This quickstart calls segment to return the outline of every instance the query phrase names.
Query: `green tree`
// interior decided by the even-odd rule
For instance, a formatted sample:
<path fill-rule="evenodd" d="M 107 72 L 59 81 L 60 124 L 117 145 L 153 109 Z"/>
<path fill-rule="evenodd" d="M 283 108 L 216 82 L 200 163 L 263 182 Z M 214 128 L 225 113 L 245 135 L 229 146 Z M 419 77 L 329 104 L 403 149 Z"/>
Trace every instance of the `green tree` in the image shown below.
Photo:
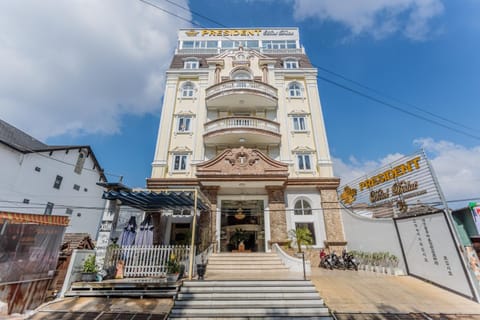
<path fill-rule="evenodd" d="M 302 245 L 310 245 L 313 243 L 313 239 L 312 235 L 310 231 L 307 227 L 298 227 L 289 231 L 289 234 L 296 242 L 299 254 L 302 251 L 301 248 Z"/>

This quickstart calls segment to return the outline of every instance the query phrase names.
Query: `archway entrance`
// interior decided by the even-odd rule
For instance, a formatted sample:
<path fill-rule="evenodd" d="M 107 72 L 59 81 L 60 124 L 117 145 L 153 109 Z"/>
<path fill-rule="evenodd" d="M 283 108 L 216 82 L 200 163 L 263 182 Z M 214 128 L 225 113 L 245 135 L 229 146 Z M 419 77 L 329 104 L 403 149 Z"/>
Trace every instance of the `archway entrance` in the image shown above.
<path fill-rule="evenodd" d="M 221 200 L 221 225 L 220 240 L 221 252 L 265 252 L 265 247 L 264 211 L 264 200 Z"/>

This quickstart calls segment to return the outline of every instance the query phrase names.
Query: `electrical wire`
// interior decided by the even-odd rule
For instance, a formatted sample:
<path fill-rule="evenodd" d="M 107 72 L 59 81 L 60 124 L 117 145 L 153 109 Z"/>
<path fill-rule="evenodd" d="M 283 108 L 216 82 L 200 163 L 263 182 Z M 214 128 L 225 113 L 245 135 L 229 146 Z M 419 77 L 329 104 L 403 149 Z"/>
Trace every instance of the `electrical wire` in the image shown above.
<path fill-rule="evenodd" d="M 61 204 L 55 204 L 53 208 L 67 208 L 76 209 L 99 210 L 105 210 L 105 207 L 91 206 L 80 206 Z M 40 203 L 36 202 L 34 206 L 6 206 L 0 205 L 0 209 L 5 208 L 22 208 L 26 209 L 31 208 L 38 208 L 40 209 L 45 207 L 47 203 Z M 480 196 L 477 197 L 449 200 L 445 201 L 448 203 L 463 202 L 473 202 L 480 201 Z M 290 208 L 286 208 L 284 209 L 269 209 L 268 212 L 292 212 L 297 211 L 300 209 Z M 317 211 L 339 210 L 343 207 L 330 208 L 324 207 L 322 208 L 309 208 L 308 210 L 319 212 Z M 424 202 L 413 205 L 441 205 L 441 201 L 437 201 L 433 202 Z M 16 203 L 26 205 L 22 201 L 2 200 L 0 198 L 0 203 L 7 203 L 12 204 Z M 393 204 L 386 203 L 375 206 L 375 209 L 380 208 L 391 208 Z M 340 204 L 340 202 L 334 201 L 327 201 L 322 204 Z M 129 210 L 121 209 L 122 212 L 128 212 Z M 137 211 L 140 209 L 133 208 L 137 210 L 130 210 L 131 211 Z M 367 210 L 370 208 L 362 208 L 362 210 Z M 347 208 L 348 209 L 355 209 L 353 208 Z M 165 210 L 165 209 L 157 209 L 160 210 Z M 169 210 L 173 209 L 166 209 Z M 126 206 L 132 208 L 132 207 Z"/>
<path fill-rule="evenodd" d="M 472 138 L 476 140 L 480 140 L 480 136 L 475 135 L 452 127 L 435 120 L 429 119 L 426 117 L 407 110 L 399 106 L 397 106 L 382 99 L 377 98 L 345 85 L 333 80 L 317 75 L 317 79 L 322 80 L 348 91 L 385 106 L 397 111 L 411 116 L 465 136 Z M 475 130 L 458 122 L 456 122 L 448 119 L 444 117 L 408 103 L 401 102 L 399 99 L 393 97 L 389 97 L 377 90 L 350 79 L 340 74 L 318 66 L 312 63 L 312 66 L 341 78 L 357 85 L 362 88 L 376 93 L 388 99 L 394 100 L 436 118 L 469 130 Z M 202 28 L 208 28 L 201 24 L 180 16 L 168 10 L 146 0 L 138 0 L 171 15 Z M 169 0 L 163 0 L 169 3 L 173 4 L 180 8 L 220 26 L 228 28 L 226 25 L 213 19 L 194 11 L 180 5 L 176 4 Z M 223 38 L 231 40 L 231 38 L 223 35 Z"/>
<path fill-rule="evenodd" d="M 72 163 L 52 157 L 44 154 L 43 152 L 48 152 L 46 151 L 38 151 L 30 148 L 26 146 L 22 145 L 12 142 L 8 142 L 8 144 L 27 150 L 29 153 L 38 155 L 47 159 L 53 160 L 63 164 L 68 165 L 76 168 L 76 164 Z M 99 166 L 98 171 L 96 169 L 82 168 L 82 172 L 84 170 L 98 174 L 99 171 L 105 175 L 112 176 L 120 178 L 123 178 L 123 176 L 117 174 L 106 172 Z M 51 150 L 50 152 L 61 151 L 59 150 Z M 85 146 L 78 146 L 80 148 Z"/>

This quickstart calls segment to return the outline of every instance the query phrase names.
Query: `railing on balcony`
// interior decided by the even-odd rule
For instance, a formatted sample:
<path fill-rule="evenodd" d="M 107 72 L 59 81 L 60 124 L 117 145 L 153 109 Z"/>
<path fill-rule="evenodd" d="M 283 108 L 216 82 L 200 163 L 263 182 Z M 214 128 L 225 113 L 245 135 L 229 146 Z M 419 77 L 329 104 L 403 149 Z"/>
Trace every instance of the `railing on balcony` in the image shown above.
<path fill-rule="evenodd" d="M 155 245 L 150 246 L 126 246 L 115 248 L 109 248 L 106 255 L 104 268 L 108 269 L 116 267 L 118 262 L 122 260 L 124 264 L 124 278 L 130 278 L 155 277 L 166 275 L 167 271 L 167 264 L 172 254 L 175 256 L 176 261 L 187 269 L 189 260 L 190 246 Z"/>
<path fill-rule="evenodd" d="M 226 117 L 211 121 L 205 124 L 205 133 L 209 133 L 223 129 L 236 129 L 240 128 L 259 129 L 268 131 L 276 133 L 280 133 L 280 128 L 279 124 L 273 121 L 265 119 L 253 117 Z"/>
<path fill-rule="evenodd" d="M 265 83 L 257 81 L 251 80 L 229 80 L 212 86 L 206 89 L 206 98 L 208 99 L 213 96 L 218 95 L 229 94 L 233 90 L 238 90 L 247 89 L 252 91 L 270 96 L 270 97 L 278 100 L 277 89 Z"/>

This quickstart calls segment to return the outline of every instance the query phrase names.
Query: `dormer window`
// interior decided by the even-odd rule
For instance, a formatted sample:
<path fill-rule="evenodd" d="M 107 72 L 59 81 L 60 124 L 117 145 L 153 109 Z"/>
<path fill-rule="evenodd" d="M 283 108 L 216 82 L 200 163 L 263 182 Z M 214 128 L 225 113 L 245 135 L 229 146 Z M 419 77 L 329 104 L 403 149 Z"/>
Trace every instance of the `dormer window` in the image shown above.
<path fill-rule="evenodd" d="M 199 67 L 199 61 L 196 59 L 188 59 L 184 61 L 184 69 L 198 69 Z"/>
<path fill-rule="evenodd" d="M 299 65 L 298 60 L 292 59 L 288 59 L 284 61 L 284 68 L 287 69 L 298 69 L 299 67 Z"/>

